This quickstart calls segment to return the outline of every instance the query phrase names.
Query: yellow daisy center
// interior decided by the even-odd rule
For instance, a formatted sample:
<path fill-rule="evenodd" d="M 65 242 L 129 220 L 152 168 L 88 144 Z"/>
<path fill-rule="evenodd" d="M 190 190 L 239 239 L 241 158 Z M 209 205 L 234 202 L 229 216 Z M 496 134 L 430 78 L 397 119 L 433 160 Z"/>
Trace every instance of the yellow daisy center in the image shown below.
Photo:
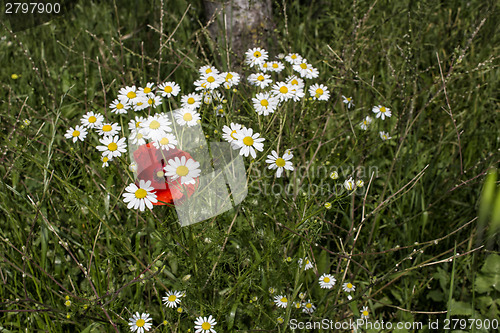
<path fill-rule="evenodd" d="M 146 94 L 151 92 L 151 88 L 147 87 L 145 88 L 144 89 L 144 93 L 146 93 Z"/>
<path fill-rule="evenodd" d="M 97 120 L 98 119 L 94 116 L 90 116 L 88 119 L 88 122 L 91 123 L 95 123 Z"/>
<path fill-rule="evenodd" d="M 136 97 L 136 93 L 132 91 L 128 92 L 126 96 L 130 99 L 132 99 Z"/>
<path fill-rule="evenodd" d="M 154 103 L 154 99 L 148 99 L 148 104 L 151 105 Z"/>
<path fill-rule="evenodd" d="M 165 145 L 169 144 L 169 139 L 165 137 L 161 139 L 160 142 L 161 145 Z"/>
<path fill-rule="evenodd" d="M 71 301 L 67 300 L 66 302 L 65 300 L 65 306 L 69 307 L 71 305 Z"/>
<path fill-rule="evenodd" d="M 283 299 L 282 297 L 280 301 L 283 303 L 287 303 L 288 301 L 286 297 L 283 297 Z"/>
<path fill-rule="evenodd" d="M 74 130 L 72 134 L 73 137 L 78 137 L 80 135 L 80 131 Z"/>
<path fill-rule="evenodd" d="M 278 68 L 279 67 L 278 64 L 276 64 L 276 63 L 271 66 L 274 68 Z"/>
<path fill-rule="evenodd" d="M 307 64 L 306 63 L 302 63 L 301 65 L 300 63 L 300 67 L 303 69 L 306 69 L 307 68 Z"/>
<path fill-rule="evenodd" d="M 298 85 L 298 81 L 295 79 L 294 78 L 291 82 L 292 85 Z"/>
<path fill-rule="evenodd" d="M 266 99 L 262 99 L 264 100 L 261 100 L 260 104 L 262 105 L 260 106 L 268 106 L 269 104 L 269 103 Z"/>
<path fill-rule="evenodd" d="M 203 330 L 207 330 L 211 329 L 211 324 L 207 322 L 204 322 L 201 326 L 201 327 Z"/>
<path fill-rule="evenodd" d="M 147 195 L 147 191 L 145 189 L 139 188 L 135 193 L 135 197 L 138 199 L 142 199 L 146 197 Z M 142 320 L 141 318 L 140 320 Z"/>
<path fill-rule="evenodd" d="M 298 310 L 301 306 L 300 303 L 296 303 L 296 305 L 295 305 Z"/>
<path fill-rule="evenodd" d="M 142 102 L 139 102 L 135 105 L 140 106 L 144 105 L 143 104 Z"/>
<path fill-rule="evenodd" d="M 247 146 L 252 146 L 254 142 L 253 138 L 249 136 L 248 136 L 243 139 L 243 143 Z"/>
<path fill-rule="evenodd" d="M 254 53 L 254 57 L 256 57 L 257 58 L 262 56 L 261 52 L 257 51 L 255 52 Z"/>
<path fill-rule="evenodd" d="M 291 59 L 295 59 L 298 57 L 294 54 L 292 54 L 291 57 Z"/>
<path fill-rule="evenodd" d="M 183 116 L 183 120 L 186 121 L 190 121 L 194 118 L 193 117 L 191 113 L 185 113 Z"/>
<path fill-rule="evenodd" d="M 381 107 L 380 110 L 380 112 L 385 113 L 386 112 L 386 108 L 385 107 Z"/>
<path fill-rule="evenodd" d="M 328 277 L 324 277 L 324 280 L 322 280 L 326 283 L 329 283 L 330 282 L 330 278 Z"/>
<path fill-rule="evenodd" d="M 350 289 L 354 286 L 350 283 L 348 283 L 346 287 L 349 289 Z"/>
<path fill-rule="evenodd" d="M 368 311 L 364 311 L 361 313 L 365 316 L 368 316 Z"/>
<path fill-rule="evenodd" d="M 212 72 L 211 68 L 207 68 L 205 71 L 206 75 L 207 74 Z"/>
<path fill-rule="evenodd" d="M 277 161 L 275 162 L 278 167 L 284 167 L 286 163 L 286 162 L 283 158 L 279 158 L 275 160 Z"/>
<path fill-rule="evenodd" d="M 123 109 L 124 107 L 125 106 L 121 103 L 118 103 L 116 106 L 117 109 Z"/>
<path fill-rule="evenodd" d="M 153 120 L 153 122 L 152 120 L 149 126 L 152 129 L 158 129 L 161 125 L 157 120 Z"/>
<path fill-rule="evenodd" d="M 234 137 L 233 133 L 234 134 L 238 131 L 234 130 L 233 130 L 230 135 L 232 139 L 233 138 L 234 140 L 238 140 Z"/>
<path fill-rule="evenodd" d="M 110 125 L 105 125 L 102 127 L 102 131 L 106 132 L 110 132 L 112 130 L 112 126 Z"/>
<path fill-rule="evenodd" d="M 114 142 L 112 142 L 108 144 L 108 150 L 112 151 L 116 151 L 118 147 L 116 143 Z"/>
<path fill-rule="evenodd" d="M 312 309 L 312 304 L 311 303 L 307 303 L 306 306 L 306 308 L 310 309 L 311 307 Z"/>
<path fill-rule="evenodd" d="M 168 301 L 171 302 L 172 302 L 176 301 L 177 297 L 174 295 L 172 295 L 168 297 Z"/>
<path fill-rule="evenodd" d="M 350 96 L 349 98 L 346 98 L 346 99 L 349 103 L 351 100 Z"/>
<path fill-rule="evenodd" d="M 176 171 L 177 175 L 183 177 L 181 176 L 185 176 L 189 173 L 189 169 L 185 166 L 181 166 L 177 167 Z"/>
<path fill-rule="evenodd" d="M 144 327 L 145 323 L 145 320 L 143 319 L 138 319 L 136 322 L 136 326 L 139 327 Z"/>
<path fill-rule="evenodd" d="M 136 135 L 137 139 L 142 139 L 143 138 L 143 134 L 141 133 L 137 133 L 137 137 Z"/>
<path fill-rule="evenodd" d="M 317 95 L 321 95 L 325 92 L 320 88 L 317 88 L 319 89 L 316 89 L 316 93 Z"/>
<path fill-rule="evenodd" d="M 187 103 L 190 104 L 194 104 L 195 103 L 195 99 L 193 97 L 189 97 L 191 98 L 188 98 Z"/>
<path fill-rule="evenodd" d="M 139 128 L 141 123 L 142 122 L 136 122 L 136 128 Z"/>
<path fill-rule="evenodd" d="M 262 75 L 259 75 L 257 78 L 257 80 L 262 81 L 266 80 L 264 79 L 266 78 Z"/>
<path fill-rule="evenodd" d="M 173 90 L 174 89 L 170 86 L 166 86 L 164 89 L 165 92 L 167 93 L 171 93 Z"/>
<path fill-rule="evenodd" d="M 279 90 L 280 93 L 284 94 L 288 93 L 288 88 L 286 86 L 282 86 Z"/>
<path fill-rule="evenodd" d="M 102 159 L 102 163 L 103 162 L 105 163 L 109 161 L 109 158 L 107 157 L 103 157 Z"/>
<path fill-rule="evenodd" d="M 233 77 L 234 76 L 230 73 L 229 72 L 226 76 L 226 81 L 231 80 Z"/>
<path fill-rule="evenodd" d="M 212 76 L 211 76 L 207 78 L 207 80 L 209 83 L 213 83 L 215 80 L 216 79 Z"/>

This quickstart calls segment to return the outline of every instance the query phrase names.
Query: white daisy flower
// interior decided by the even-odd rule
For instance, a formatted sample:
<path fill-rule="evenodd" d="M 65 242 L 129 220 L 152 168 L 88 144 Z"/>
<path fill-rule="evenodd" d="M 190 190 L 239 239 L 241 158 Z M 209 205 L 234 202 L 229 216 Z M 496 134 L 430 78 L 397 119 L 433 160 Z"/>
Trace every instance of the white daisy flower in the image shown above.
<path fill-rule="evenodd" d="M 121 138 L 117 135 L 113 136 L 115 137 L 109 136 L 105 136 L 99 140 L 103 145 L 96 146 L 97 150 L 102 151 L 102 156 L 106 156 L 109 158 L 118 157 L 122 155 L 122 153 L 126 153 L 126 147 L 125 138 Z"/>
<path fill-rule="evenodd" d="M 121 129 L 121 126 L 116 123 L 101 123 L 99 127 L 95 127 L 97 128 L 97 133 L 102 136 L 113 136 L 117 134 L 118 134 Z"/>
<path fill-rule="evenodd" d="M 176 157 L 173 159 L 168 160 L 167 165 L 164 167 L 165 175 L 171 178 L 172 182 L 180 177 L 180 184 L 195 184 L 195 180 L 201 173 L 200 167 L 200 163 L 190 158 L 188 159 L 184 156 L 180 157 L 182 158 Z"/>
<path fill-rule="evenodd" d="M 274 294 L 276 292 L 275 288 L 271 287 L 269 287 L 268 290 L 270 294 Z"/>
<path fill-rule="evenodd" d="M 335 284 L 336 282 L 336 280 L 332 275 L 328 274 L 324 273 L 326 274 L 321 275 L 319 279 L 319 283 L 321 288 L 327 289 L 331 289 Z"/>
<path fill-rule="evenodd" d="M 273 82 L 270 75 L 262 73 L 255 73 L 257 74 L 252 74 L 248 76 L 248 80 L 252 85 L 260 87 L 262 89 L 266 88 L 268 86 Z"/>
<path fill-rule="evenodd" d="M 237 139 L 236 143 L 240 149 L 240 154 L 246 157 L 250 154 L 254 158 L 256 158 L 256 154 L 255 150 L 263 151 L 264 144 L 262 142 L 266 140 L 263 138 L 259 138 L 260 134 L 258 133 L 253 133 L 253 129 L 249 128 L 243 128 L 234 135 Z"/>
<path fill-rule="evenodd" d="M 137 90 L 136 86 L 134 85 L 130 87 L 128 86 L 124 87 L 126 88 L 121 88 L 119 91 L 118 95 L 118 99 L 127 102 L 135 103 L 136 98 L 138 97 Z"/>
<path fill-rule="evenodd" d="M 288 306 L 288 300 L 286 296 L 280 295 L 278 295 L 274 297 L 274 302 L 278 307 L 285 308 Z"/>
<path fill-rule="evenodd" d="M 128 326 L 129 324 L 131 332 L 143 333 L 150 330 L 152 323 L 149 322 L 153 320 L 149 316 L 149 314 L 145 313 L 139 314 L 139 312 L 136 312 L 136 314 L 132 316 L 129 320 Z"/>
<path fill-rule="evenodd" d="M 224 82 L 224 78 L 217 74 L 211 73 L 209 74 L 203 74 L 200 79 L 203 83 L 201 86 L 205 89 L 212 90 L 217 88 Z M 198 90 L 198 89 L 199 88 L 195 89 Z"/>
<path fill-rule="evenodd" d="M 163 301 L 166 306 L 172 308 L 176 308 L 181 301 L 182 296 L 183 298 L 183 293 L 182 293 L 178 291 L 168 291 L 170 292 L 166 292 L 166 296 L 162 298 Z"/>
<path fill-rule="evenodd" d="M 343 284 L 342 287 L 345 292 L 349 293 L 356 290 L 354 289 L 356 288 L 352 283 L 348 282 L 347 282 Z"/>
<path fill-rule="evenodd" d="M 166 133 L 161 139 L 154 141 L 153 140 L 153 145 L 158 149 L 168 150 L 170 149 L 174 149 L 178 142 L 175 136 L 171 133 Z"/>
<path fill-rule="evenodd" d="M 183 108 L 186 108 L 195 109 L 199 108 L 201 104 L 202 96 L 196 93 L 192 93 L 181 97 L 181 104 Z"/>
<path fill-rule="evenodd" d="M 76 125 L 75 128 L 71 127 L 68 129 L 64 136 L 68 139 L 72 139 L 73 143 L 74 143 L 79 140 L 84 142 L 85 136 L 86 138 L 88 132 L 84 126 Z"/>
<path fill-rule="evenodd" d="M 138 146 L 146 144 L 146 138 L 144 134 L 141 130 L 137 129 L 134 129 L 130 131 L 129 137 L 129 141 L 130 143 Z"/>
<path fill-rule="evenodd" d="M 220 105 L 215 106 L 214 109 L 216 116 L 223 117 L 224 117 L 225 113 L 225 111 L 222 104 L 218 104 Z"/>
<path fill-rule="evenodd" d="M 364 130 L 367 130 L 368 126 L 372 123 L 372 118 L 370 116 L 366 116 L 364 120 L 360 123 L 360 128 Z"/>
<path fill-rule="evenodd" d="M 294 169 L 292 162 L 289 160 L 294 156 L 291 154 L 284 154 L 283 157 L 279 157 L 279 156 L 275 150 L 272 150 L 272 151 L 271 155 L 267 155 L 267 158 L 266 163 L 270 164 L 267 169 L 277 169 L 276 176 L 278 178 L 280 178 L 282 174 L 284 169 L 288 170 L 293 171 Z"/>
<path fill-rule="evenodd" d="M 214 102 L 220 102 L 224 99 L 223 98 L 219 91 L 208 91 L 204 93 L 203 98 L 203 103 L 208 105 Z"/>
<path fill-rule="evenodd" d="M 388 132 L 382 131 L 380 132 L 379 133 L 379 134 L 381 138 L 383 141 L 388 140 L 393 138 L 391 137 L 390 137 Z"/>
<path fill-rule="evenodd" d="M 112 113 L 119 114 L 126 114 L 128 110 L 130 107 L 129 103 L 124 100 L 115 99 L 109 106 Z"/>
<path fill-rule="evenodd" d="M 140 125 L 141 123 L 146 121 L 147 119 L 147 118 L 140 116 L 135 116 L 134 119 L 131 119 L 128 124 L 128 127 L 130 131 L 140 129 Z"/>
<path fill-rule="evenodd" d="M 293 303 L 293 307 L 297 309 L 300 309 L 302 306 L 301 302 L 297 302 L 297 301 Z"/>
<path fill-rule="evenodd" d="M 305 95 L 305 93 L 303 89 L 301 88 L 293 88 L 293 86 L 292 85 L 291 94 L 292 92 L 292 97 L 291 99 L 296 102 L 300 101 Z"/>
<path fill-rule="evenodd" d="M 138 167 L 137 163 L 133 162 L 129 165 L 128 169 L 132 172 L 135 173 L 136 173 L 138 169 Z"/>
<path fill-rule="evenodd" d="M 348 180 L 345 180 L 344 185 L 345 189 L 349 191 L 351 191 L 355 189 L 355 183 L 352 178 L 351 176 Z"/>
<path fill-rule="evenodd" d="M 195 333 L 206 333 L 204 332 L 213 333 L 217 333 L 213 328 L 217 323 L 211 314 L 208 318 L 206 317 L 201 317 L 201 316 L 196 319 L 194 323 L 195 325 Z"/>
<path fill-rule="evenodd" d="M 159 96 L 151 95 L 151 94 L 147 96 L 145 94 L 142 98 L 141 96 L 140 99 L 137 103 L 142 102 L 144 106 L 145 104 L 145 108 L 150 107 L 156 108 L 158 106 L 162 104 L 162 98 Z"/>
<path fill-rule="evenodd" d="M 285 58 L 285 54 L 281 53 L 279 53 L 276 57 L 277 59 L 282 60 Z"/>
<path fill-rule="evenodd" d="M 363 187 L 364 185 L 364 181 L 360 179 L 356 181 L 356 186 L 359 187 Z"/>
<path fill-rule="evenodd" d="M 102 167 L 109 167 L 109 163 L 107 163 L 113 159 L 106 156 L 101 156 Z"/>
<path fill-rule="evenodd" d="M 308 78 L 309 73 L 313 68 L 313 66 L 307 63 L 308 62 L 304 59 L 301 59 L 303 60 L 299 63 L 293 65 L 293 70 L 299 73 L 299 75 L 303 78 Z"/>
<path fill-rule="evenodd" d="M 376 118 L 380 118 L 383 120 L 387 117 L 391 117 L 391 112 L 389 108 L 380 105 L 372 107 L 372 111 L 376 114 Z"/>
<path fill-rule="evenodd" d="M 328 89 L 325 85 L 321 84 L 313 84 L 309 89 L 309 93 L 314 100 L 326 101 L 329 99 L 330 95 Z"/>
<path fill-rule="evenodd" d="M 350 295 L 348 295 L 347 298 L 350 302 L 352 300 L 352 296 Z"/>
<path fill-rule="evenodd" d="M 266 73 L 272 70 L 269 62 L 264 62 L 259 65 L 259 69 L 263 72 Z"/>
<path fill-rule="evenodd" d="M 168 82 L 166 82 L 159 85 L 158 88 L 157 92 L 160 93 L 162 97 L 166 97 L 169 98 L 173 96 L 177 96 L 179 94 L 180 90 L 180 86 L 176 83 L 172 81 Z"/>
<path fill-rule="evenodd" d="M 202 66 L 199 70 L 200 75 L 209 74 L 215 74 L 215 75 L 219 74 L 219 71 L 214 66 L 206 65 L 207 66 Z"/>
<path fill-rule="evenodd" d="M 304 270 L 307 270 L 313 268 L 313 266 L 310 260 L 307 257 L 303 259 L 301 258 L 298 259 L 299 268 L 302 268 L 302 265 L 305 261 L 305 266 Z"/>
<path fill-rule="evenodd" d="M 228 89 L 239 84 L 240 79 L 240 75 L 238 73 L 234 72 L 224 72 L 219 75 L 224 79 L 225 83 L 224 87 L 227 89 Z"/>
<path fill-rule="evenodd" d="M 279 324 L 283 324 L 284 322 L 284 318 L 280 316 L 277 318 L 277 323 Z"/>
<path fill-rule="evenodd" d="M 134 103 L 133 106 L 133 110 L 136 112 L 143 110 L 149 107 L 148 100 L 150 98 L 145 95 L 140 95 L 140 97 L 136 98 Z"/>
<path fill-rule="evenodd" d="M 194 109 L 186 108 L 182 108 L 174 112 L 174 119 L 175 117 L 177 123 L 182 126 L 186 125 L 190 127 L 195 126 L 196 126 L 198 121 L 202 119 L 201 118 L 198 112 L 197 113 Z"/>
<path fill-rule="evenodd" d="M 255 65 L 259 65 L 267 61 L 268 57 L 268 53 L 266 50 L 259 48 L 254 48 L 248 50 L 245 55 L 246 55 L 246 62 L 250 67 L 254 67 Z"/>
<path fill-rule="evenodd" d="M 277 98 L 273 96 L 268 92 L 264 92 L 266 93 L 258 93 L 255 98 L 252 98 L 253 105 L 255 109 L 255 111 L 260 115 L 268 116 L 270 113 L 274 113 L 277 107 L 279 102 L 278 98 Z"/>
<path fill-rule="evenodd" d="M 299 54 L 295 53 L 290 53 L 285 57 L 285 61 L 293 65 L 301 63 L 303 59 Z"/>
<path fill-rule="evenodd" d="M 149 81 L 146 85 L 146 87 L 142 88 L 143 87 L 138 88 L 138 94 L 145 95 L 149 97 L 154 96 L 154 83 L 150 82 Z"/>
<path fill-rule="evenodd" d="M 148 139 L 155 140 L 161 139 L 166 133 L 171 132 L 172 128 L 170 127 L 171 123 L 168 118 L 168 117 L 162 114 L 154 114 L 156 115 L 149 116 L 147 120 L 140 123 L 141 133 L 143 133 L 144 137 Z"/>
<path fill-rule="evenodd" d="M 333 171 L 330 175 L 330 178 L 333 180 L 335 180 L 339 178 L 339 175 L 337 171 Z"/>
<path fill-rule="evenodd" d="M 140 211 L 144 211 L 146 206 L 150 209 L 154 208 L 152 204 L 157 202 L 157 197 L 152 186 L 151 185 L 151 180 L 145 181 L 141 179 L 139 182 L 139 187 L 134 183 L 129 184 L 125 189 L 126 193 L 123 193 L 124 201 L 126 203 L 128 203 L 127 208 L 130 209 L 139 209 Z"/>
<path fill-rule="evenodd" d="M 308 79 L 310 79 L 317 78 L 319 75 L 319 71 L 314 67 L 310 66 L 307 70 L 305 75 L 304 77 Z"/>
<path fill-rule="evenodd" d="M 95 113 L 91 111 L 89 112 L 88 112 L 81 118 L 81 122 L 83 126 L 93 129 L 94 128 L 99 127 L 104 119 L 103 115 L 99 113 Z"/>
<path fill-rule="evenodd" d="M 303 304 L 303 313 L 306 313 L 311 314 L 315 311 L 316 307 L 312 304 L 310 300 L 309 300 Z"/>
<path fill-rule="evenodd" d="M 282 71 L 285 67 L 282 62 L 274 61 L 269 63 L 270 69 L 270 70 L 278 73 Z"/>
<path fill-rule="evenodd" d="M 296 89 L 300 89 L 304 88 L 305 84 L 303 79 L 300 78 L 295 75 L 293 75 L 287 77 L 286 82 L 287 83 L 292 86 L 292 88 Z"/>
<path fill-rule="evenodd" d="M 363 306 L 362 309 L 361 314 L 361 318 L 363 319 L 367 319 L 369 316 L 368 306 Z"/>
<path fill-rule="evenodd" d="M 240 148 L 235 144 L 237 141 L 236 134 L 241 130 L 242 126 L 242 125 L 235 123 L 231 123 L 229 128 L 227 125 L 224 125 L 223 129 L 223 134 L 222 136 L 227 142 L 232 144 L 233 148 L 234 149 Z"/>
<path fill-rule="evenodd" d="M 348 109 L 349 109 L 354 106 L 354 104 L 352 98 L 353 97 L 345 97 L 343 94 L 342 96 L 344 105 L 345 104 L 347 104 Z"/>
<path fill-rule="evenodd" d="M 272 93 L 277 97 L 278 97 L 280 101 L 286 101 L 292 98 L 294 93 L 292 91 L 292 87 L 288 84 L 285 82 L 278 82 L 272 86 Z"/>

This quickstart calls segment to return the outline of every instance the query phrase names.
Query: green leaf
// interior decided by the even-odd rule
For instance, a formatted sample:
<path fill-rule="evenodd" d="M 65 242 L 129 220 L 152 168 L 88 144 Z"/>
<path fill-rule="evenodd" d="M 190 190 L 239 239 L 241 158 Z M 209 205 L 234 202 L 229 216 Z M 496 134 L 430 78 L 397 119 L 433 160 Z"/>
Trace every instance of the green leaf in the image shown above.
<path fill-rule="evenodd" d="M 473 311 L 472 305 L 468 303 L 459 301 L 456 301 L 452 299 L 450 307 L 450 316 L 459 315 L 469 316 L 472 315 Z"/>

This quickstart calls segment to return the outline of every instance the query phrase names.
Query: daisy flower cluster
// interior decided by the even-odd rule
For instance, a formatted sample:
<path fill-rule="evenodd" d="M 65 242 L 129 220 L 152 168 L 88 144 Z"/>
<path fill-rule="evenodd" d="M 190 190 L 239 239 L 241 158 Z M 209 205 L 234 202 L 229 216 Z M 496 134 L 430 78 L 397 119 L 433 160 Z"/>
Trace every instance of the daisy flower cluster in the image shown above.
<path fill-rule="evenodd" d="M 374 113 L 376 119 L 384 120 L 391 117 L 392 115 L 391 109 L 385 106 L 381 105 L 377 105 L 372 107 L 372 113 Z M 373 119 L 370 115 L 366 115 L 364 119 L 359 123 L 359 127 L 363 130 L 367 131 L 373 121 Z M 343 102 L 347 107 L 349 109 L 354 106 L 354 103 L 352 97 L 348 97 L 342 96 Z M 392 139 L 388 132 L 380 131 L 379 134 L 380 138 L 384 141 Z"/>

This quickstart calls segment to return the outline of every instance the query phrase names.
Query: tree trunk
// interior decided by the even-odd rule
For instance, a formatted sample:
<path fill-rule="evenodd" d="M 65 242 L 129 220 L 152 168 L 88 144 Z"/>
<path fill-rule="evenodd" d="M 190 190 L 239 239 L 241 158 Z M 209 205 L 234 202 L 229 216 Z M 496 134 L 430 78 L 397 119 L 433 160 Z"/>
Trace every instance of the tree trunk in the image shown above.
<path fill-rule="evenodd" d="M 250 48 L 257 47 L 268 48 L 267 43 L 273 28 L 272 11 L 271 0 L 204 0 L 205 11 L 209 25 L 208 29 L 215 42 L 225 48 L 227 44 L 232 55 L 232 59 L 238 62 L 242 60 L 246 51 Z"/>

